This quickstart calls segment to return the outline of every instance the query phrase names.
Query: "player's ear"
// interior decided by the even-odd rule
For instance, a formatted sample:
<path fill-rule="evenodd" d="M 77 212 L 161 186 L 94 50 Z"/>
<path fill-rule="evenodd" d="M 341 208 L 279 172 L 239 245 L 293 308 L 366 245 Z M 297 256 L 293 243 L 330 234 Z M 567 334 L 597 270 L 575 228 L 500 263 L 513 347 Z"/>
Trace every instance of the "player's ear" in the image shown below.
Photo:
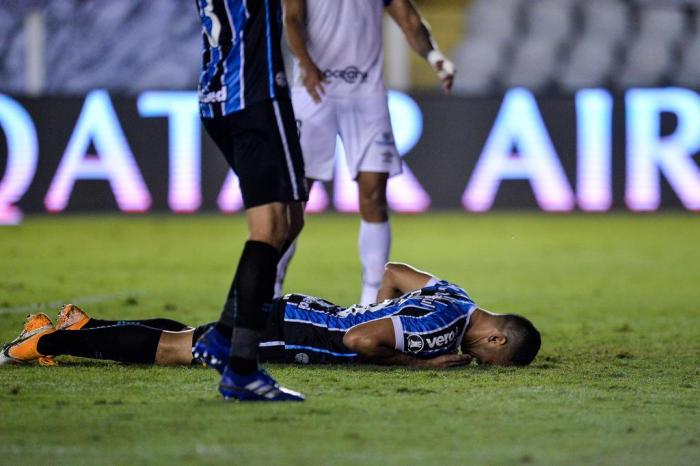
<path fill-rule="evenodd" d="M 501 333 L 499 332 L 489 336 L 487 341 L 491 344 L 493 345 L 500 346 L 505 345 L 507 342 L 507 337 Z"/>

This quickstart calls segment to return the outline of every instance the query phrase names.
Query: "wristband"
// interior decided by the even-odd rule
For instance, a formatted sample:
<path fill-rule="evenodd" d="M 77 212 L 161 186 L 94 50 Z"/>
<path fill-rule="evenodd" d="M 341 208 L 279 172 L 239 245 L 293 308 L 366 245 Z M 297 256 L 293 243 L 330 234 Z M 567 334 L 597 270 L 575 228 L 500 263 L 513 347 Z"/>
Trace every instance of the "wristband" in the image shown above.
<path fill-rule="evenodd" d="M 440 79 L 444 79 L 455 74 L 455 67 L 453 63 L 444 56 L 442 52 L 436 49 L 434 49 L 429 52 L 427 56 L 427 60 L 436 72 Z M 442 66 L 438 67 L 438 62 L 442 62 Z"/>

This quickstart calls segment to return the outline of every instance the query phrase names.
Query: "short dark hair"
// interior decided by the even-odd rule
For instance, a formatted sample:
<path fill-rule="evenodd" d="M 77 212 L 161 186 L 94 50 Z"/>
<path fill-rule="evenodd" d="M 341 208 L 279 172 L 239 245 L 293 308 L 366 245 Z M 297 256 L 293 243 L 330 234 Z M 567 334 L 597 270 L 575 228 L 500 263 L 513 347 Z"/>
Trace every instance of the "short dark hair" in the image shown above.
<path fill-rule="evenodd" d="M 531 363 L 537 354 L 541 346 L 541 338 L 540 334 L 531 321 L 524 317 L 516 314 L 507 314 L 502 316 L 502 321 L 501 330 L 508 340 L 508 344 L 511 351 L 511 360 L 512 364 L 520 366 L 525 366 Z"/>

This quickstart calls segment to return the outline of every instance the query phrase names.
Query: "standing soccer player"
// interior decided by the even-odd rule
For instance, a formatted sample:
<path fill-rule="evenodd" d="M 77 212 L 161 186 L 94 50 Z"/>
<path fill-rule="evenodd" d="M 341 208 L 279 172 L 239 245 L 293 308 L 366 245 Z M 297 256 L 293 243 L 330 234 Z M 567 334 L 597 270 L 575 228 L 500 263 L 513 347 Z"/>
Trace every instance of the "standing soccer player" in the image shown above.
<path fill-rule="evenodd" d="M 258 345 L 269 314 L 268 303 L 272 300 L 277 266 L 281 253 L 293 242 L 303 226 L 303 203 L 308 197 L 304 179 L 304 166 L 285 75 L 280 46 L 282 19 L 280 0 L 196 0 L 203 31 L 203 63 L 199 86 L 199 101 L 203 125 L 239 178 L 249 232 L 239 263 L 218 323 L 196 342 L 194 352 L 212 367 L 222 373 L 219 390 L 225 398 L 268 401 L 303 400 L 303 395 L 279 386 L 266 372 L 258 367 Z"/>
<path fill-rule="evenodd" d="M 361 221 L 359 236 L 359 253 L 363 268 L 361 304 L 375 303 L 385 264 L 388 260 L 391 240 L 386 194 L 388 177 L 401 173 L 401 160 L 394 143 L 382 71 L 382 22 L 384 8 L 403 30 L 411 47 L 429 62 L 442 81 L 445 92 L 449 92 L 453 83 L 454 66 L 439 50 L 428 27 L 411 0 L 285 0 L 285 24 L 289 46 L 296 57 L 292 98 L 296 116 L 299 121 L 301 145 L 305 159 L 306 175 L 310 180 L 330 181 L 333 176 L 336 139 L 339 135 L 344 145 L 349 171 L 358 184 Z M 278 267 L 276 294 L 280 294 L 287 265 L 295 250 L 292 246 L 282 258 Z"/>

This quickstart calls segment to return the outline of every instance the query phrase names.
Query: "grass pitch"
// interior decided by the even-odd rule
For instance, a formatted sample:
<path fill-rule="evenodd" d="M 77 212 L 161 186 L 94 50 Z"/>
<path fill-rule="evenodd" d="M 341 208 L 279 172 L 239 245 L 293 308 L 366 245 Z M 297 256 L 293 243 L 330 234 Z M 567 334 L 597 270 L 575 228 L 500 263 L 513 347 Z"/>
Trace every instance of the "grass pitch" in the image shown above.
<path fill-rule="evenodd" d="M 521 313 L 531 318 L 543 333 L 543 349 L 533 365 L 526 369 L 470 367 L 451 371 L 421 371 L 371 366 L 341 367 L 270 367 L 280 381 L 308 395 L 304 404 L 257 405 L 226 403 L 218 398 L 214 371 L 198 368 L 151 368 L 65 358 L 56 368 L 0 367 L 0 464 L 140 464 L 144 463 L 309 464 L 606 464 L 700 464 L 700 218 L 689 215 L 654 215 L 558 216 L 502 214 L 483 216 L 449 214 L 395 218 L 393 259 L 409 262 L 463 285 L 483 308 Z M 197 324 L 217 317 L 246 233 L 242 217 L 94 217 L 29 218 L 19 227 L 0 229 L 0 340 L 7 341 L 17 335 L 25 314 L 41 309 L 55 315 L 60 302 L 74 301 L 96 316 L 119 318 L 166 316 Z M 359 294 L 359 268 L 356 255 L 357 218 L 349 216 L 309 217 L 286 289 L 323 296 L 344 305 L 353 302 Z"/>

